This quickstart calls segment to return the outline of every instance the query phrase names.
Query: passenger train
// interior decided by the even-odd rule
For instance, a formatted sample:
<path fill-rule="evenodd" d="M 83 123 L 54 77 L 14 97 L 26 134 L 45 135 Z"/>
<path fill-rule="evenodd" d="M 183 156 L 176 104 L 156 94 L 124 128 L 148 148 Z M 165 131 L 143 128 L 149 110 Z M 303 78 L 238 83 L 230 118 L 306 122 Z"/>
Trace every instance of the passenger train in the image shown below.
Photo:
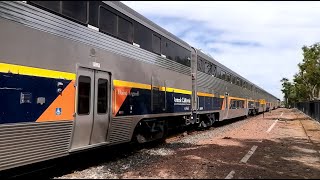
<path fill-rule="evenodd" d="M 217 61 L 213 58 L 178 38 L 120 2 L 110 1 L 1 1 L 0 6 L 0 163 L 0 171 L 65 156 L 100 146 L 112 145 L 134 141 L 141 143 L 157 140 L 165 137 L 167 129 L 173 125 L 183 126 L 206 127 L 211 126 L 214 122 L 258 113 L 277 108 L 279 100 L 277 98 Z"/>

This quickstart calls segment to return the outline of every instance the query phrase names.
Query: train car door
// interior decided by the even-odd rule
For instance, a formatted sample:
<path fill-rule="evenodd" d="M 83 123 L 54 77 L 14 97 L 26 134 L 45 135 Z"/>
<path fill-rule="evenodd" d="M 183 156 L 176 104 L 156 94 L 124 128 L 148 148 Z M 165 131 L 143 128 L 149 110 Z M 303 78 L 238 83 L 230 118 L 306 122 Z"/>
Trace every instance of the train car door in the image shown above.
<path fill-rule="evenodd" d="M 229 106 L 229 101 L 228 103 L 229 98 L 228 97 L 229 95 L 226 91 L 225 96 L 225 107 L 224 116 L 225 114 L 224 119 L 227 119 L 228 118 L 229 110 L 230 109 Z"/>
<path fill-rule="evenodd" d="M 110 74 L 106 72 L 92 69 L 84 68 L 78 68 L 77 78 L 76 107 L 75 120 L 73 134 L 71 145 L 71 150 L 80 148 L 84 148 L 90 146 L 106 142 L 107 132 L 110 120 L 111 86 L 110 78 Z"/>

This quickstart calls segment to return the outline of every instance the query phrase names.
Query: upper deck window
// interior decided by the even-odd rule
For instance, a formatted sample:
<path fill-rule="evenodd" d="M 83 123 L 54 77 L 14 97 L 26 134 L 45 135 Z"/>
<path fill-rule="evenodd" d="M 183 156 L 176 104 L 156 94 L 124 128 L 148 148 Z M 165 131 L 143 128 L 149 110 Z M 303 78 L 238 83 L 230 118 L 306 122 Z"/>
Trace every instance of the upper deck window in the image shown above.
<path fill-rule="evenodd" d="M 153 34 L 152 42 L 152 46 L 153 52 L 157 53 L 158 54 L 162 53 L 161 52 L 161 48 L 160 50 L 161 45 L 161 41 L 160 37 L 157 36 Z"/>
<path fill-rule="evenodd" d="M 133 27 L 132 23 L 125 19 L 119 16 L 118 17 L 118 37 L 124 40 L 129 42 L 133 42 Z"/>
<path fill-rule="evenodd" d="M 87 1 L 62 1 L 62 14 L 67 16 L 73 19 L 81 22 L 86 24 L 88 19 L 87 17 L 88 9 L 88 5 Z"/>
<path fill-rule="evenodd" d="M 117 35 L 117 15 L 109 11 L 108 10 L 101 6 L 100 8 L 99 19 L 99 27 L 101 31 L 115 36 Z"/>
<path fill-rule="evenodd" d="M 45 9 L 62 15 L 66 17 L 81 23 L 83 24 L 87 24 L 88 20 L 88 1 L 29 1 L 27 2 L 37 6 Z"/>

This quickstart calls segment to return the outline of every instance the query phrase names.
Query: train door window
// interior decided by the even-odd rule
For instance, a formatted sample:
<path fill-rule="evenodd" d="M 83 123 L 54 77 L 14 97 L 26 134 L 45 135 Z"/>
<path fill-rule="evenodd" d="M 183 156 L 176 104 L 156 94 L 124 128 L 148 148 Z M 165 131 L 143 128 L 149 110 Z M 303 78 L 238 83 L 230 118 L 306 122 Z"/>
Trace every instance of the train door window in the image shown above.
<path fill-rule="evenodd" d="M 104 79 L 98 79 L 98 89 L 97 110 L 98 113 L 103 113 L 103 114 L 107 113 L 108 103 L 108 80 Z"/>
<path fill-rule="evenodd" d="M 118 17 L 118 37 L 122 39 L 131 43 L 133 42 L 133 26 L 131 22 L 119 16 Z"/>
<path fill-rule="evenodd" d="M 161 47 L 160 49 L 161 45 L 161 38 L 157 36 L 154 34 L 153 35 L 152 42 L 152 46 L 153 52 L 158 53 L 156 54 L 161 54 Z"/>
<path fill-rule="evenodd" d="M 78 21 L 82 23 L 86 24 L 88 20 L 88 2 L 86 1 L 62 1 L 62 11 L 61 13 L 66 16 Z"/>
<path fill-rule="evenodd" d="M 91 78 L 87 76 L 81 76 L 79 77 L 78 90 L 78 110 L 78 114 L 80 115 L 84 115 L 84 114 L 88 115 L 89 114 L 90 106 L 90 100 L 91 82 Z"/>
<path fill-rule="evenodd" d="M 104 8 L 105 7 L 100 6 L 99 21 L 99 28 L 102 32 L 110 34 L 114 36 L 118 35 L 117 34 L 117 15 L 111 12 Z"/>

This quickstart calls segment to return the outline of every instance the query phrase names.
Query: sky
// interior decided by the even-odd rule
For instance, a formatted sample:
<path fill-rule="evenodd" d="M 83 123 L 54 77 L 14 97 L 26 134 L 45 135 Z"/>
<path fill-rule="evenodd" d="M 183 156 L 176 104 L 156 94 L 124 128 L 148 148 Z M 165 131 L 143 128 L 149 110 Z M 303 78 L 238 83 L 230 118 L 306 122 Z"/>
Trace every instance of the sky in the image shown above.
<path fill-rule="evenodd" d="M 309 46 L 319 41 L 320 35 L 320 2 L 288 1 L 225 1 L 227 2 L 218 1 L 122 1 L 123 3 L 178 37 L 192 46 L 199 49 L 210 55 L 215 59 L 240 75 L 282 100 L 281 84 L 280 80 L 284 77 L 292 80 L 294 74 L 298 72 L 298 68 L 297 64 L 303 60 L 302 48 L 304 45 Z"/>

